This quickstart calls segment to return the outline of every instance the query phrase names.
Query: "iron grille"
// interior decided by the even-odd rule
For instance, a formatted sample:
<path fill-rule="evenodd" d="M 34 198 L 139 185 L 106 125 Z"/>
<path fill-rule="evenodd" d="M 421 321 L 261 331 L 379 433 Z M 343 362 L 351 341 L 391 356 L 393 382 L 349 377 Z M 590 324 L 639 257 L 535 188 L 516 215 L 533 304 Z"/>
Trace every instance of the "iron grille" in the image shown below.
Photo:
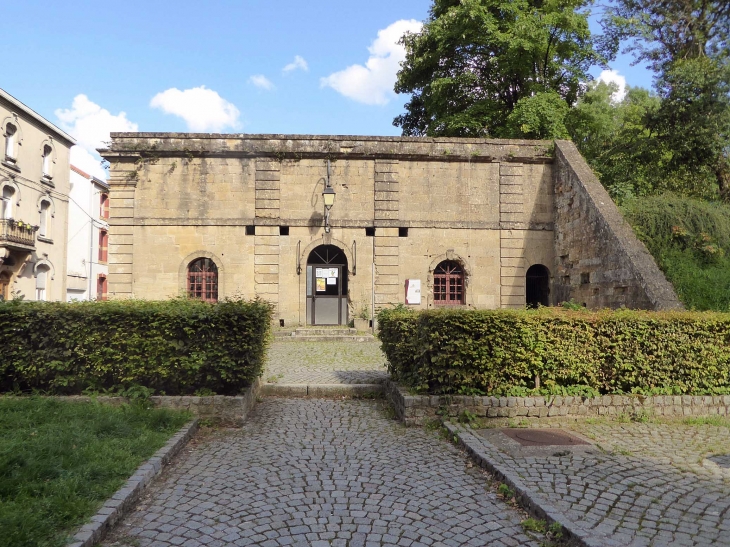
<path fill-rule="evenodd" d="M 217 302 L 218 298 L 218 276 L 217 267 L 211 259 L 206 258 L 202 258 L 196 260 L 190 264 L 188 271 L 188 293 L 190 297 L 199 299 L 208 302 Z"/>
<path fill-rule="evenodd" d="M 434 303 L 437 305 L 462 305 L 465 303 L 464 290 L 464 271 L 459 263 L 452 261 L 444 261 L 438 265 L 434 272 Z"/>

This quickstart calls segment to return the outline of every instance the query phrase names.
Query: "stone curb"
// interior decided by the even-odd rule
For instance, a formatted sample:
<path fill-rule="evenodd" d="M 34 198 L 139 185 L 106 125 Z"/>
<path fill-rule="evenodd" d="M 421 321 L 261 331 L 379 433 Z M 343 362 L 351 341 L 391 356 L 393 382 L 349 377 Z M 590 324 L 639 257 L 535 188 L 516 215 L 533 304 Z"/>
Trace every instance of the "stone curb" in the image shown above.
<path fill-rule="evenodd" d="M 529 488 L 522 482 L 521 478 L 508 467 L 495 461 L 490 457 L 489 450 L 499 450 L 485 439 L 478 437 L 461 426 L 444 421 L 443 424 L 450 433 L 458 439 L 460 446 L 464 447 L 469 455 L 476 463 L 489 472 L 515 492 L 515 497 L 530 514 L 537 518 L 546 520 L 549 524 L 555 522 L 560 523 L 568 539 L 572 539 L 582 547 L 622 547 L 623 544 L 619 543 L 604 535 L 589 531 L 569 517 L 546 500 L 537 492 Z"/>
<path fill-rule="evenodd" d="M 276 384 L 270 383 L 261 385 L 261 393 L 264 395 L 287 397 L 300 397 L 323 398 L 338 396 L 360 396 L 375 393 L 382 394 L 384 389 L 383 384 Z"/>
<path fill-rule="evenodd" d="M 107 500 L 95 515 L 91 517 L 90 522 L 82 526 L 71 539 L 67 547 L 90 547 L 102 541 L 111 528 L 133 509 L 134 505 L 154 479 L 170 461 L 173 457 L 179 453 L 198 429 L 198 419 L 196 418 L 182 427 L 169 441 L 150 458 L 142 464 L 120 489 Z"/>

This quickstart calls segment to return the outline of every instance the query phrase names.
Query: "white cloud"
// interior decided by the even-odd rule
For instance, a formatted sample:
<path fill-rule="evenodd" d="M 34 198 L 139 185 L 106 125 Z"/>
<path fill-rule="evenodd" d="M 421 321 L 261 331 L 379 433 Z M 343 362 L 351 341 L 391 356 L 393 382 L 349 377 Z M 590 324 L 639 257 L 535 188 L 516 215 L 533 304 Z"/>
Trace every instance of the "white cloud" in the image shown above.
<path fill-rule="evenodd" d="M 288 64 L 283 68 L 283 72 L 286 73 L 299 69 L 305 71 L 305 72 L 309 70 L 308 64 L 305 59 L 298 55 L 296 55 L 294 61 Z"/>
<path fill-rule="evenodd" d="M 364 66 L 356 64 L 319 80 L 322 87 L 331 87 L 341 94 L 358 102 L 374 105 L 386 105 L 395 95 L 393 89 L 400 64 L 405 58 L 405 48 L 397 43 L 406 32 L 418 33 L 422 28 L 422 23 L 415 20 L 399 20 L 384 29 L 378 31 L 378 35 L 369 48 L 370 56 Z"/>
<path fill-rule="evenodd" d="M 60 122 L 61 127 L 77 139 L 78 144 L 94 154 L 95 149 L 104 146 L 104 142 L 108 141 L 110 132 L 125 131 L 137 132 L 138 125 L 128 120 L 124 111 L 114 115 L 94 102 L 90 101 L 86 95 L 80 93 L 73 100 L 71 109 L 58 109 L 54 112 Z"/>
<path fill-rule="evenodd" d="M 74 98 L 70 109 L 55 109 L 55 114 L 59 121 L 59 125 L 76 139 L 78 144 L 71 149 L 71 164 L 102 179 L 106 179 L 106 173 L 100 166 L 101 158 L 95 149 L 105 146 L 105 142 L 110 140 L 110 132 L 138 132 L 138 125 L 127 119 L 125 111 L 114 115 L 89 99 L 85 94 L 79 94 Z"/>
<path fill-rule="evenodd" d="M 201 86 L 181 91 L 176 88 L 170 88 L 154 96 L 150 102 L 150 107 L 159 109 L 168 114 L 172 114 L 181 118 L 185 121 L 190 131 L 197 132 L 221 132 L 225 127 L 238 128 L 240 111 L 231 103 L 222 98 L 216 91 Z"/>
<path fill-rule="evenodd" d="M 71 148 L 70 155 L 70 163 L 81 170 L 102 180 L 107 180 L 107 173 L 101 166 L 101 157 L 97 154 L 99 153 L 93 154 L 83 147 L 76 145 Z"/>
<path fill-rule="evenodd" d="M 263 75 L 254 75 L 249 78 L 249 82 L 255 86 L 261 89 L 268 90 L 273 90 L 275 86 L 270 80 Z"/>
<path fill-rule="evenodd" d="M 603 70 L 597 79 L 606 83 L 615 83 L 618 87 L 618 91 L 612 94 L 612 102 L 621 102 L 624 98 L 626 94 L 626 78 L 618 73 L 616 70 Z"/>

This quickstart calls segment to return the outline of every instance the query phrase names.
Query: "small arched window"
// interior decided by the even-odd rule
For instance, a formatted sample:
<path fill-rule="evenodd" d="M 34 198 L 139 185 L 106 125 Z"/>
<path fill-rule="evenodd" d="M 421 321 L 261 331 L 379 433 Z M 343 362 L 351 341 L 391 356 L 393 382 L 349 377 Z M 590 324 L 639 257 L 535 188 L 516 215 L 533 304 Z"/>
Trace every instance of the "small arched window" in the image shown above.
<path fill-rule="evenodd" d="M 41 203 L 40 211 L 39 232 L 39 236 L 47 237 L 50 232 L 50 209 L 51 205 L 49 201 L 43 200 Z"/>
<path fill-rule="evenodd" d="M 188 270 L 187 282 L 188 293 L 191 298 L 200 299 L 207 302 L 217 302 L 218 298 L 218 270 L 216 265 L 210 258 L 200 258 L 195 260 L 189 265 Z"/>
<path fill-rule="evenodd" d="M 458 262 L 452 261 L 443 261 L 438 265 L 434 271 L 434 304 L 439 306 L 452 305 L 461 305 L 465 304 L 465 282 L 464 269 Z"/>
<path fill-rule="evenodd" d="M 43 176 L 47 179 L 52 179 L 52 160 L 53 150 L 50 145 L 46 144 L 43 148 L 42 168 L 42 172 Z"/>
<path fill-rule="evenodd" d="M 3 219 L 7 220 L 13 218 L 13 210 L 15 191 L 12 187 L 8 186 L 4 186 L 2 190 L 2 200 L 0 209 L 0 213 Z"/>
<path fill-rule="evenodd" d="M 99 233 L 99 239 L 98 258 L 99 262 L 107 262 L 108 258 L 108 232 L 105 230 L 101 230 Z"/>
<path fill-rule="evenodd" d="M 37 270 L 36 279 L 36 301 L 47 301 L 48 296 L 47 291 L 47 286 L 49 267 L 45 265 L 40 265 Z"/>
<path fill-rule="evenodd" d="M 15 161 L 15 143 L 17 136 L 17 128 L 13 123 L 8 123 L 5 128 L 5 154 L 6 160 Z"/>
<path fill-rule="evenodd" d="M 100 196 L 100 218 L 105 219 L 109 219 L 109 198 L 108 194 L 102 193 Z"/>

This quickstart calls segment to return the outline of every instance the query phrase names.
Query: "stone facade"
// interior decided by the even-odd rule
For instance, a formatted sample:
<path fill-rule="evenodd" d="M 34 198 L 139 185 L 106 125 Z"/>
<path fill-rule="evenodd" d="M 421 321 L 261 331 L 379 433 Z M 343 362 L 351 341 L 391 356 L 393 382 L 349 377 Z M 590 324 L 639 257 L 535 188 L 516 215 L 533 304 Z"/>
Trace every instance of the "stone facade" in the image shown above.
<path fill-rule="evenodd" d="M 69 177 L 70 172 L 69 157 L 70 148 L 75 142 L 73 138 L 4 91 L 0 90 L 0 183 L 0 298 L 23 296 L 25 300 L 66 300 L 66 279 Z"/>
<path fill-rule="evenodd" d="M 583 183 L 570 159 L 555 161 L 552 142 L 438 138 L 140 133 L 112 133 L 112 146 L 101 154 L 111 163 L 110 297 L 165 298 L 188 291 L 188 266 L 197 258 L 210 258 L 217 268 L 219 299 L 226 296 L 261 297 L 276 303 L 277 317 L 287 325 L 311 323 L 307 263 L 321 244 L 339 248 L 347 279 L 346 306 L 340 324 L 360 314 L 372 317 L 373 308 L 406 302 L 406 281 L 420 280 L 421 300 L 410 304 L 418 310 L 440 305 L 434 298 L 434 272 L 444 260 L 460 266 L 465 280 L 464 306 L 475 308 L 521 308 L 526 304 L 526 274 L 532 265 L 543 265 L 550 276 L 549 303 L 581 295 L 580 286 L 562 285 L 554 276 L 559 267 L 555 249 L 567 232 L 562 227 L 556 231 L 556 189 L 567 171 L 578 186 Z M 643 279 L 652 275 L 671 288 L 653 263 L 625 267 L 635 277 L 618 282 L 636 289 L 635 299 L 605 297 L 600 305 L 654 307 L 649 299 L 642 299 Z M 330 232 L 326 232 L 322 192 L 327 184 L 328 163 L 336 199 L 329 216 Z M 567 231 L 585 231 L 585 227 L 574 221 Z M 630 262 L 633 255 L 624 252 L 620 259 Z M 578 260 L 572 268 L 589 268 Z M 594 205 L 579 202 L 586 212 Z M 644 278 L 635 272 L 649 268 Z M 573 145 L 560 143 L 557 150 Z"/>

